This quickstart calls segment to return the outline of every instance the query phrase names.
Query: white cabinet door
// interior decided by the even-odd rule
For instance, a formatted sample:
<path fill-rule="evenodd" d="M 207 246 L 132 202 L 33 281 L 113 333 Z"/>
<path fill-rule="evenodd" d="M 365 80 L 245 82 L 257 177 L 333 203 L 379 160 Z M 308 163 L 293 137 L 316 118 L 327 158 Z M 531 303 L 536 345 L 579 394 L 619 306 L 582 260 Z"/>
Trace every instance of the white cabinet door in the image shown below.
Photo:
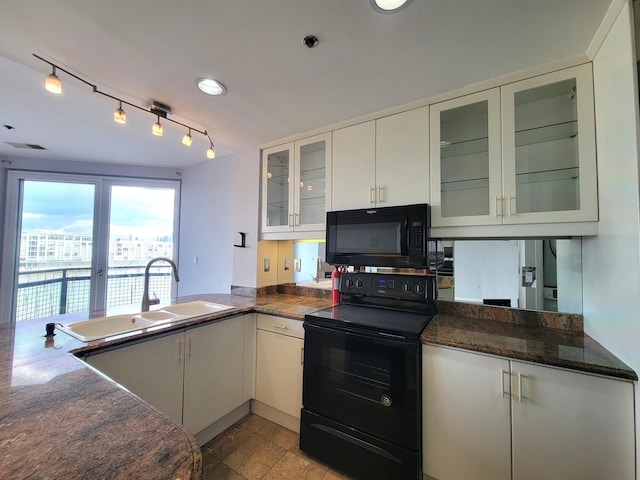
<path fill-rule="evenodd" d="M 502 172 L 500 136 L 500 89 L 492 89 L 430 106 L 431 126 L 430 140 L 431 162 L 431 205 L 432 227 L 451 226 L 502 224 Z"/>
<path fill-rule="evenodd" d="M 302 407 L 302 378 L 304 341 L 301 339 L 264 330 L 257 330 L 256 363 L 256 400 L 261 402 L 296 418 L 300 418 L 300 411 Z"/>
<path fill-rule="evenodd" d="M 186 331 L 186 348 L 184 384 L 183 424 L 191 433 L 197 433 L 225 415 L 243 403 L 244 337 L 244 320 L 241 316 L 209 324 Z"/>
<path fill-rule="evenodd" d="M 510 84 L 502 87 L 503 148 L 505 212 L 504 223 L 521 223 L 598 221 L 594 105 L 591 66 L 587 64 L 546 75 Z"/>
<path fill-rule="evenodd" d="M 429 203 L 429 111 L 427 106 L 381 118 L 376 121 L 376 153 L 375 157 L 376 167 L 376 205 L 381 206 L 391 206 L 424 203 Z"/>
<path fill-rule="evenodd" d="M 148 402 L 169 416 L 178 423 L 182 423 L 183 389 L 183 371 L 185 350 L 184 333 L 182 332 L 91 355 L 86 358 L 86 362 L 132 392 Z"/>
<path fill-rule="evenodd" d="M 332 178 L 332 210 L 343 210 L 365 208 L 375 204 L 376 183 L 375 172 L 375 120 L 333 131 Z"/>
<path fill-rule="evenodd" d="M 538 480 L 544 478 L 592 480 L 610 479 L 631 480 L 635 478 L 634 449 L 633 384 L 629 382 L 512 361 L 513 383 L 513 480 Z"/>
<path fill-rule="evenodd" d="M 511 475 L 510 433 L 509 361 L 504 359 L 432 346 L 423 345 L 423 467 L 424 473 L 438 480 L 509 480 Z"/>

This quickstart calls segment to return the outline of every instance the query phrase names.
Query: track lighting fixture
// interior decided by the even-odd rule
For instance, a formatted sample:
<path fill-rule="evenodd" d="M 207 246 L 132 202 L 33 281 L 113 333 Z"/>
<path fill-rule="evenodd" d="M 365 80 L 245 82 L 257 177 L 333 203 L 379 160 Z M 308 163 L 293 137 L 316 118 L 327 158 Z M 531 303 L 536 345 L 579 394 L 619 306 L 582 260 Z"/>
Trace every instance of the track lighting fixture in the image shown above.
<path fill-rule="evenodd" d="M 56 74 L 56 66 L 52 64 L 52 73 L 46 77 L 45 82 L 45 86 L 46 90 L 52 93 L 57 94 L 62 94 L 62 85 L 60 80 Z"/>
<path fill-rule="evenodd" d="M 159 136 L 163 136 L 163 127 L 160 121 L 160 115 L 166 120 L 188 129 L 188 133 L 183 136 L 182 143 L 187 146 L 191 146 L 192 142 L 191 130 L 204 136 L 208 139 L 210 146 L 206 152 L 207 158 L 211 159 L 215 158 L 215 151 L 213 142 L 210 136 L 206 130 L 200 130 L 175 120 L 170 119 L 167 115 L 171 113 L 171 108 L 167 106 L 154 101 L 149 110 L 106 93 L 99 90 L 97 86 L 53 63 L 39 56 L 34 53 L 33 56 L 42 61 L 52 66 L 52 73 L 46 77 L 45 88 L 52 93 L 60 94 L 62 91 L 62 84 L 55 71 L 59 70 L 76 79 L 92 88 L 93 92 L 112 99 L 119 102 L 118 108 L 114 110 L 114 121 L 122 124 L 126 124 L 126 112 L 122 109 L 123 104 L 151 114 L 157 117 L 157 121 L 153 125 L 152 131 L 153 135 Z M 224 87 L 222 89 L 224 93 Z"/>
<path fill-rule="evenodd" d="M 190 127 L 189 130 L 187 134 L 185 134 L 182 140 L 182 142 L 185 146 L 190 147 L 192 143 L 191 131 Z"/>
<path fill-rule="evenodd" d="M 119 106 L 114 112 L 114 122 L 122 124 L 126 124 L 126 113 L 122 108 L 122 101 L 119 102 Z"/>

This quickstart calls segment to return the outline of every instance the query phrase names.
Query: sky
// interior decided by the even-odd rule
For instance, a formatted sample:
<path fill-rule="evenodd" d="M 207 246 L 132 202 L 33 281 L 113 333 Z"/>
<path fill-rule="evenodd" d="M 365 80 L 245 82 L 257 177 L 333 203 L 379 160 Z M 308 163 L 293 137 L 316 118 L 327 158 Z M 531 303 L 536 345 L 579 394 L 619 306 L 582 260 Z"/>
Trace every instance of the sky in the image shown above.
<path fill-rule="evenodd" d="M 91 235 L 93 223 L 94 185 L 90 184 L 24 181 L 22 228 L 23 232 L 36 232 Z M 139 238 L 154 238 L 160 236 L 173 237 L 173 225 L 174 193 L 173 189 L 124 186 L 112 186 L 110 232 L 112 236 L 131 236 Z"/>

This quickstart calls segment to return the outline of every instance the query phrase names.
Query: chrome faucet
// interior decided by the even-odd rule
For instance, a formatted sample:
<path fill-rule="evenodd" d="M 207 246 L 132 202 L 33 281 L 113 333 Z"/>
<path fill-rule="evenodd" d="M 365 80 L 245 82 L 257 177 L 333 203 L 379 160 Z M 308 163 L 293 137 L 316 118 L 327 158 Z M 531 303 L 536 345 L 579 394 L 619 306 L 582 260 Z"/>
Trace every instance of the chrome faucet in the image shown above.
<path fill-rule="evenodd" d="M 159 303 L 159 298 L 149 299 L 149 271 L 152 264 L 158 261 L 166 261 L 172 266 L 174 278 L 176 282 L 179 282 L 179 278 L 176 264 L 170 259 L 165 257 L 157 257 L 150 260 L 147 264 L 145 268 L 144 277 L 144 287 L 141 310 L 142 312 L 149 311 L 149 306 L 154 305 Z"/>

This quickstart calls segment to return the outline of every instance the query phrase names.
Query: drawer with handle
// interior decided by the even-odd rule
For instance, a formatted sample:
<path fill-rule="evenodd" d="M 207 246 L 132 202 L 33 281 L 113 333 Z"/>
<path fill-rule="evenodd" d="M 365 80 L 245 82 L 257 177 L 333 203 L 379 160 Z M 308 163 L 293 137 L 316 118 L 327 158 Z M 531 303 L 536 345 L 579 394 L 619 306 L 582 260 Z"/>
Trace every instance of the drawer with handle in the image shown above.
<path fill-rule="evenodd" d="M 265 314 L 257 314 L 257 327 L 259 330 L 263 330 L 290 336 L 303 339 L 304 337 L 303 321 Z"/>

